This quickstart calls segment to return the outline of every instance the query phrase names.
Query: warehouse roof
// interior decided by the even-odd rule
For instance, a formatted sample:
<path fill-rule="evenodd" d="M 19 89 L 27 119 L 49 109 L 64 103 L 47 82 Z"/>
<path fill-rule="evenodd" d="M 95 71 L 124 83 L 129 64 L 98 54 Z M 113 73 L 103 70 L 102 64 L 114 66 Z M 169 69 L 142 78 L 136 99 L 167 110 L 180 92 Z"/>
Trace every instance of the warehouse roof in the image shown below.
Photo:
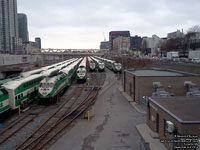
<path fill-rule="evenodd" d="M 199 108 L 200 104 L 200 100 L 199 98 L 183 97 L 173 97 L 171 98 L 149 98 L 150 102 L 154 103 L 154 104 L 167 113 L 175 119 L 181 123 L 200 123 L 200 110 Z"/>
<path fill-rule="evenodd" d="M 197 74 L 188 73 L 174 70 L 166 69 L 167 70 L 161 69 L 156 69 L 158 68 L 154 69 L 156 68 L 152 69 L 139 69 L 131 70 L 127 70 L 127 72 L 134 74 L 136 76 L 197 76 Z"/>

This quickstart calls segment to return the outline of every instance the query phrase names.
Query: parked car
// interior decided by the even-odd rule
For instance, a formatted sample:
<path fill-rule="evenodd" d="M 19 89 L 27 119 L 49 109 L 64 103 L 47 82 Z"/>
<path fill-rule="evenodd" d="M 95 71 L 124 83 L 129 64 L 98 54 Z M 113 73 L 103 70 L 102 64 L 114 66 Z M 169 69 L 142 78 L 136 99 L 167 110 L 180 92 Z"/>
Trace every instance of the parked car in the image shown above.
<path fill-rule="evenodd" d="M 179 62 L 180 60 L 180 58 L 173 58 L 174 63 L 175 62 Z"/>
<path fill-rule="evenodd" d="M 198 58 L 194 58 L 190 61 L 193 63 L 200 63 L 200 59 Z"/>
<path fill-rule="evenodd" d="M 180 61 L 183 62 L 189 62 L 189 59 L 187 58 L 180 58 Z"/>

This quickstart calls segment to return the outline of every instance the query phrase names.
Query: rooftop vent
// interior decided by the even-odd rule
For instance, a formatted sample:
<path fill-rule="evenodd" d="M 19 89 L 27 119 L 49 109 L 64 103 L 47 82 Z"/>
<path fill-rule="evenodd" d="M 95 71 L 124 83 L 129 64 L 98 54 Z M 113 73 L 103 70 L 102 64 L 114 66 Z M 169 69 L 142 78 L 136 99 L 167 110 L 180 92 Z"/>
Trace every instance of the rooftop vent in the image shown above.
<path fill-rule="evenodd" d="M 188 87 L 187 88 L 187 91 L 186 96 L 195 97 L 200 97 L 200 92 L 196 85 L 197 84 L 195 84 L 190 81 L 186 81 L 184 82 L 184 86 Z"/>
<path fill-rule="evenodd" d="M 170 97 L 173 95 L 165 91 L 163 85 L 159 82 L 153 82 L 153 86 L 155 90 L 156 91 L 152 93 L 152 97 L 155 98 L 159 98 L 157 97 L 162 98 Z"/>

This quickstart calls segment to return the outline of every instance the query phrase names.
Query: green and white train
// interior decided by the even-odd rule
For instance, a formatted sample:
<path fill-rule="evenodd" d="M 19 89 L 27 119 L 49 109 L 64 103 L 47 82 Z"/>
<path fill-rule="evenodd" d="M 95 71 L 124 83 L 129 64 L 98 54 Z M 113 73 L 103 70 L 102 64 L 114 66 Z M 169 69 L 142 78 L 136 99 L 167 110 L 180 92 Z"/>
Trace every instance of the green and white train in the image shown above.
<path fill-rule="evenodd" d="M 91 57 L 96 63 L 97 67 L 99 72 L 105 71 L 105 63 L 101 60 L 97 59 L 93 57 Z"/>
<path fill-rule="evenodd" d="M 96 58 L 103 61 L 105 63 L 106 67 L 115 72 L 116 73 L 121 73 L 122 69 L 122 67 L 121 63 L 116 63 L 118 62 L 107 59 L 95 56 L 95 58 Z"/>
<path fill-rule="evenodd" d="M 77 70 L 76 73 L 76 78 L 78 82 L 85 82 L 87 78 L 87 70 L 86 59 L 88 58 L 84 57 L 79 65 Z"/>
<path fill-rule="evenodd" d="M 8 92 L 6 91 L 4 87 L 0 87 L 0 114 L 8 110 L 9 109 L 10 109 L 8 98 Z"/>
<path fill-rule="evenodd" d="M 20 105 L 23 107 L 25 107 L 30 101 L 31 100 L 37 96 L 37 92 L 40 82 L 44 77 L 44 76 L 40 74 L 36 74 L 25 78 L 21 78 L 13 81 L 7 82 L 6 84 L 2 85 L 8 93 L 8 99 L 4 101 L 4 105 L 5 103 L 6 105 L 2 106 L 4 107 L 9 107 L 7 106 L 8 104 L 11 109 L 16 109 Z"/>
<path fill-rule="evenodd" d="M 25 77 L 19 77 L 16 79 L 3 83 L 2 84 L 0 87 L 0 114 L 10 109 L 15 110 L 13 109 L 17 109 L 19 105 L 23 107 L 26 107 L 28 103 L 32 100 L 37 97 L 38 93 L 38 88 L 40 84 L 41 81 L 46 77 L 52 76 L 56 74 L 59 70 L 75 61 L 74 59 L 73 61 L 62 63 L 62 65 L 57 66 L 48 70 L 44 71 L 39 74 L 33 74 L 29 76 Z"/>
<path fill-rule="evenodd" d="M 88 63 L 89 71 L 95 71 L 96 69 L 96 63 L 90 58 L 92 57 L 88 57 Z"/>
<path fill-rule="evenodd" d="M 79 63 L 80 63 L 81 59 L 78 59 L 78 60 L 74 62 L 68 66 L 59 71 L 59 73 L 58 74 L 51 77 L 44 78 L 41 82 L 40 85 L 38 92 L 38 95 L 40 99 L 40 101 L 42 101 L 46 103 L 48 103 L 56 100 L 57 96 L 60 96 L 62 92 L 63 94 L 64 89 L 70 85 L 72 81 L 72 79 L 75 73 Z"/>

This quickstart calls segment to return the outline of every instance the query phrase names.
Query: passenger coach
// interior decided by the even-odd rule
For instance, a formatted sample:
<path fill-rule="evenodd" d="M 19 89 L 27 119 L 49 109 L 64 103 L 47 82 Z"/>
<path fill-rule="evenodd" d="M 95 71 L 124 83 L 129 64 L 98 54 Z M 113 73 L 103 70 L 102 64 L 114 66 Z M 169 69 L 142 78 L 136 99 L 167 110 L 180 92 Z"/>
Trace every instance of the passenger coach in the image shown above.
<path fill-rule="evenodd" d="M 78 82 L 85 82 L 87 78 L 87 74 L 86 61 L 86 57 L 84 57 L 80 64 L 79 65 L 79 66 L 76 73 L 76 78 Z"/>

